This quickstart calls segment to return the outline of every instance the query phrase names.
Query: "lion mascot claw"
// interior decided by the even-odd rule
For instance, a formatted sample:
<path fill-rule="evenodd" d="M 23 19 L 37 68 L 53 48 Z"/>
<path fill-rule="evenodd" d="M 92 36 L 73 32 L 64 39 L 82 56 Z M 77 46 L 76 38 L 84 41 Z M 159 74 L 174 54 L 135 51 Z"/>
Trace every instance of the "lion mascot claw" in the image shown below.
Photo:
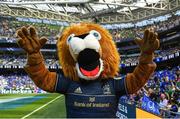
<path fill-rule="evenodd" d="M 66 102 L 67 117 L 77 117 L 81 118 L 86 117 L 90 118 L 94 117 L 98 118 L 102 117 L 106 118 L 111 117 L 111 118 L 116 117 L 116 113 L 118 101 L 118 99 L 120 96 L 134 93 L 140 89 L 146 83 L 150 76 L 156 68 L 156 64 L 153 62 L 154 52 L 159 46 L 159 41 L 157 38 L 157 34 L 149 30 L 145 30 L 143 39 L 137 38 L 136 37 L 135 42 L 139 45 L 141 52 L 139 59 L 139 63 L 132 73 L 129 73 L 124 77 L 118 80 L 114 77 L 118 74 L 119 69 L 120 57 L 116 47 L 109 32 L 103 28 L 99 25 L 91 23 L 78 23 L 66 28 L 57 42 L 58 54 L 63 73 L 59 73 L 51 72 L 45 67 L 44 60 L 40 50 L 47 40 L 45 37 L 39 38 L 34 27 L 31 26 L 27 28 L 23 27 L 16 32 L 19 38 L 18 45 L 22 48 L 27 52 L 27 63 L 25 67 L 25 70 L 37 86 L 42 89 L 49 92 L 56 92 L 64 94 Z"/>

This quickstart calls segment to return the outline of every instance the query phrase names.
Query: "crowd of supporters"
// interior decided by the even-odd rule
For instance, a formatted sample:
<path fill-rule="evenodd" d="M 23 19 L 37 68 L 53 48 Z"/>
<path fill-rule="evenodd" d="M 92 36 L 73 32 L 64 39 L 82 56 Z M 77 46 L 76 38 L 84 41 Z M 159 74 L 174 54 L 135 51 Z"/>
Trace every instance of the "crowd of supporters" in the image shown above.
<path fill-rule="evenodd" d="M 0 66 L 10 66 L 8 67 L 15 66 L 25 66 L 26 62 L 26 55 L 2 55 L 4 54 L 0 55 Z M 44 54 L 45 63 L 47 67 L 50 67 L 54 69 L 59 68 L 59 62 L 57 58 L 56 59 L 55 55 L 51 54 L 51 56 L 45 55 Z M 155 58 L 162 58 L 162 57 L 170 55 L 177 52 L 180 52 L 180 49 L 177 47 L 173 48 L 172 48 L 168 50 L 161 50 L 156 53 Z M 138 54 L 134 56 L 122 55 L 121 58 L 121 64 L 125 64 L 136 63 L 137 65 L 138 61 L 139 54 Z"/>
<path fill-rule="evenodd" d="M 125 29 L 120 29 L 110 30 L 111 34 L 112 34 L 113 38 L 116 42 L 120 42 L 124 40 L 130 40 L 135 38 L 136 37 L 142 37 L 143 34 L 145 29 L 148 28 L 152 29 L 157 32 L 160 32 L 165 31 L 174 27 L 180 25 L 180 16 L 175 16 L 170 18 L 169 19 L 169 20 L 162 22 L 154 22 L 154 24 L 142 27 L 131 28 L 129 29 L 123 30 Z"/>
<path fill-rule="evenodd" d="M 16 73 L 11 73 L 13 74 L 1 74 L 0 77 L 0 94 L 18 94 L 22 93 L 20 94 L 35 93 L 44 93 L 46 92 L 42 90 L 35 85 L 32 81 L 28 75 Z"/>
<path fill-rule="evenodd" d="M 25 56 L 19 56 L 5 55 L 0 55 L 0 66 L 10 66 L 8 67 L 15 66 L 22 66 L 22 67 L 26 65 L 27 58 L 26 60 Z M 50 57 L 52 58 L 45 58 L 45 63 L 47 67 L 49 67 L 58 68 L 56 67 L 60 65 L 59 64 L 58 60 L 54 59 L 56 58 Z"/>
<path fill-rule="evenodd" d="M 3 93 L 4 90 L 26 90 L 24 89 L 35 90 L 36 88 L 36 87 L 29 77 L 26 75 L 21 75 L 11 74 L 9 75 L 0 75 L 0 93 Z"/>
<path fill-rule="evenodd" d="M 45 36 L 49 38 L 48 43 L 54 43 L 55 45 L 56 41 L 57 34 L 58 36 L 61 31 L 63 27 L 59 26 L 45 24 L 25 22 L 14 21 L 12 20 L 13 21 L 6 19 L 2 19 L 1 17 L 0 21 L 1 19 L 0 28 L 0 42 L 4 41 L 9 42 L 15 42 L 17 40 L 16 31 L 23 26 L 26 26 L 27 27 L 32 25 L 33 26 L 37 29 L 38 33 L 41 36 Z"/>
<path fill-rule="evenodd" d="M 165 117 L 168 118 L 179 118 L 180 116 L 178 113 L 180 110 L 180 70 L 180 66 L 178 66 L 171 69 L 168 69 L 160 71 L 156 71 L 149 80 L 143 88 L 136 93 L 128 96 L 124 96 L 123 98 L 128 102 L 132 104 L 137 104 L 135 105 L 142 108 L 143 98 L 146 95 L 152 101 L 156 103 L 157 103 L 158 106 L 155 108 L 158 108 L 160 113 L 159 116 Z"/>
<path fill-rule="evenodd" d="M 180 47 L 178 46 L 176 47 L 172 47 L 166 50 L 160 50 L 156 51 L 155 56 L 155 58 L 162 58 L 169 55 L 173 54 L 177 52 L 180 52 Z M 121 63 L 126 64 L 133 63 L 131 62 L 136 63 L 138 63 L 139 54 L 137 54 L 133 56 L 123 55 L 121 57 Z"/>
<path fill-rule="evenodd" d="M 27 26 L 34 25 L 37 30 L 40 36 L 45 36 L 49 38 L 49 39 L 48 43 L 52 43 L 55 44 L 57 40 L 57 37 L 61 34 L 62 30 L 65 27 L 53 25 L 47 24 L 38 23 L 24 22 L 15 21 L 1 18 L 0 20 L 2 21 L 0 24 L 0 42 L 4 41 L 9 42 L 14 42 L 16 39 L 16 33 L 15 35 L 16 30 L 23 26 Z M 180 16 L 174 16 L 170 18 L 169 19 L 169 20 L 162 22 L 154 22 L 154 24 L 143 27 L 137 27 L 126 29 L 117 29 L 109 30 L 113 37 L 113 38 L 116 42 L 120 42 L 124 40 L 130 40 L 136 37 L 136 36 L 141 37 L 142 37 L 145 28 L 151 28 L 158 32 L 164 31 L 172 28 L 176 26 L 180 25 Z"/>

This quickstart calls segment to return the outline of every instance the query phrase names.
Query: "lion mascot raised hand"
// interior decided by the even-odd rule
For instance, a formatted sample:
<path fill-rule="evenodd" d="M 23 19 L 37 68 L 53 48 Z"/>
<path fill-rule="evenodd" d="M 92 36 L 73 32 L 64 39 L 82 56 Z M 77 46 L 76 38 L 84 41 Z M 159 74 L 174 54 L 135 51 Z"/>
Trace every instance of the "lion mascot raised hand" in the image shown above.
<path fill-rule="evenodd" d="M 94 117 L 99 118 L 112 118 L 116 117 L 117 106 L 118 104 L 118 100 L 120 96 L 134 93 L 140 89 L 146 83 L 150 76 L 156 68 L 156 64 L 153 62 L 154 52 L 159 46 L 159 41 L 157 38 L 157 34 L 149 30 L 145 30 L 143 39 L 138 38 L 134 40 L 139 45 L 141 52 L 139 59 L 139 63 L 132 73 L 129 73 L 124 77 L 118 80 L 114 77 L 118 74 L 119 69 L 120 57 L 115 44 L 112 39 L 110 33 L 99 25 L 91 23 L 80 23 L 72 25 L 65 29 L 60 37 L 57 42 L 57 50 L 60 64 L 61 64 L 63 73 L 50 72 L 45 66 L 43 57 L 40 50 L 47 40 L 45 37 L 39 38 L 34 27 L 31 26 L 27 28 L 23 27 L 16 32 L 19 38 L 18 43 L 20 47 L 24 49 L 27 54 L 27 63 L 25 67 L 25 70 L 37 86 L 42 89 L 49 92 L 57 92 L 65 95 L 67 117 L 90 118 Z"/>

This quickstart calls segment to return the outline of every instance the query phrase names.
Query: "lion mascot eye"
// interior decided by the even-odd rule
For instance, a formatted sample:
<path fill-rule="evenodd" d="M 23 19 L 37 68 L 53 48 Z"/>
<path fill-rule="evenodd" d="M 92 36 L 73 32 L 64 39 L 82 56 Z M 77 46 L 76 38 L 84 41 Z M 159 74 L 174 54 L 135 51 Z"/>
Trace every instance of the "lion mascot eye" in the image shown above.
<path fill-rule="evenodd" d="M 67 44 L 68 46 L 70 42 L 75 35 L 76 34 L 71 34 L 67 39 Z"/>
<path fill-rule="evenodd" d="M 98 40 L 102 39 L 101 38 L 101 36 L 99 32 L 95 30 L 91 30 L 90 33 L 91 34 Z"/>

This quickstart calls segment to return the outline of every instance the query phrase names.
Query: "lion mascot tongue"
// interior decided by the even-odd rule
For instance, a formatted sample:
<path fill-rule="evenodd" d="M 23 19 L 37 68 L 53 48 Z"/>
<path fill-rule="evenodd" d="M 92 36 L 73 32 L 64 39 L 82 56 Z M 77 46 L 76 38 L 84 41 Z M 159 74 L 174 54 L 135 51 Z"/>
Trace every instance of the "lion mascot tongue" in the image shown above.
<path fill-rule="evenodd" d="M 40 50 L 46 42 L 48 40 L 44 37 L 39 38 L 36 31 L 34 27 L 31 26 L 27 28 L 23 27 L 16 32 L 19 38 L 18 45 L 22 48 L 27 52 L 27 63 L 25 67 L 25 70 L 37 86 L 42 89 L 49 92 L 55 92 L 60 93 L 65 95 L 67 117 L 90 118 L 96 117 L 97 118 L 112 118 L 116 117 L 116 113 L 118 102 L 119 97 L 123 95 L 131 94 L 137 92 L 146 83 L 150 76 L 156 68 L 156 64 L 153 62 L 154 52 L 159 46 L 159 42 L 157 34 L 149 30 L 145 30 L 143 39 L 137 38 L 136 37 L 135 42 L 139 45 L 141 52 L 139 59 L 139 63 L 132 73 L 127 73 L 127 75 L 121 78 L 114 77 L 118 74 L 119 69 L 120 57 L 117 50 L 115 43 L 113 41 L 111 36 L 108 31 L 103 28 L 99 25 L 91 23 L 81 23 L 72 25 L 65 29 L 58 40 L 57 45 L 57 50 L 59 58 L 59 61 L 62 67 L 62 73 L 50 72 L 45 66 L 43 57 Z"/>

